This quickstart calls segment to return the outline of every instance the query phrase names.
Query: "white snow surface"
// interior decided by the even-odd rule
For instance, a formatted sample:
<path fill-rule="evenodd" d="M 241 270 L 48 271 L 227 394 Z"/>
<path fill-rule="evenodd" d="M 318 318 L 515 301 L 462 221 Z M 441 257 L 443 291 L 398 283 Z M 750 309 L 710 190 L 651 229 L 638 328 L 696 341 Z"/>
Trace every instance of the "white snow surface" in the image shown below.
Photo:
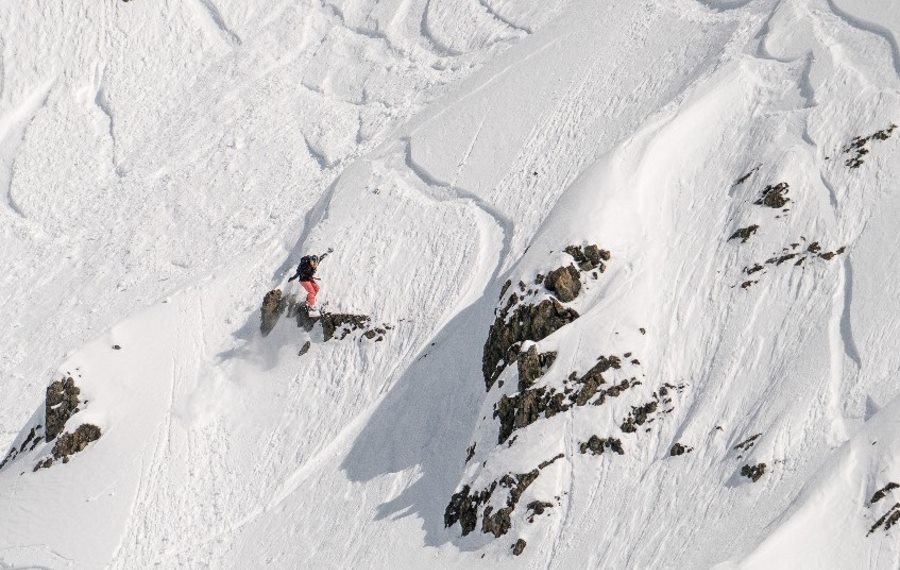
<path fill-rule="evenodd" d="M 900 265 L 896 226 L 900 215 L 900 129 L 866 142 L 861 164 L 850 168 L 848 144 L 900 123 L 900 10 L 894 0 L 348 0 L 37 2 L 0 4 L 0 307 L 0 447 L 24 450 L 0 469 L 0 568 L 898 568 L 900 529 L 884 523 L 900 508 L 900 490 L 875 491 L 900 480 Z M 582 291 L 569 304 L 581 317 L 532 345 L 558 355 L 537 386 L 560 390 L 571 373 L 585 373 L 601 356 L 630 354 L 606 381 L 639 380 L 616 398 L 542 417 L 499 445 L 495 405 L 519 391 L 514 364 L 486 392 L 481 353 L 497 310 L 516 292 L 532 304 L 553 297 L 534 277 L 573 262 L 565 246 L 596 244 L 612 253 L 604 273 L 582 276 Z M 363 314 L 390 327 L 379 342 L 355 333 L 328 341 L 284 315 L 268 337 L 259 333 L 261 299 L 272 288 L 298 293 L 287 278 L 302 255 L 330 249 L 319 270 L 327 311 Z M 23 446 L 32 427 L 44 423 L 44 389 L 66 375 L 80 385 L 82 404 L 65 426 L 98 425 L 103 436 L 66 462 L 33 471 L 55 442 Z M 444 526 L 450 496 L 535 469 L 541 474 L 525 491 L 501 537 L 477 529 L 463 536 L 460 523 Z M 634 408 L 658 398 L 659 410 L 631 434 L 620 428 Z M 591 435 L 620 439 L 625 454 L 580 452 Z M 782 209 L 755 204 L 767 185 L 790 185 Z M 553 505 L 532 519 L 525 506 L 536 499 Z M 741 468 L 762 463 L 766 472 L 754 483 Z M 759 228 L 746 242 L 728 237 L 753 224 Z M 485 505 L 502 508 L 507 494 L 498 490 Z M 519 538 L 528 543 L 519 557 L 510 548 Z M 691 452 L 671 457 L 676 442 Z"/>

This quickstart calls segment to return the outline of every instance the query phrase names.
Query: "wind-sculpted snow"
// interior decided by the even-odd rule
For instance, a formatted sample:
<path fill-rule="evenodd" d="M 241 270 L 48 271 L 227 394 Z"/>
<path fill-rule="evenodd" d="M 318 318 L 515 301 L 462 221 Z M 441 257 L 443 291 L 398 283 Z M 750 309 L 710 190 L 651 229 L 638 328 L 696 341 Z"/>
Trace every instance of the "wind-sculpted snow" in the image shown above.
<path fill-rule="evenodd" d="M 704 568 L 898 567 L 898 406 L 900 262 L 894 246 L 900 214 L 896 12 L 888 0 L 674 1 L 346 0 L 254 3 L 220 0 L 167 3 L 135 1 L 0 6 L 0 189 L 9 197 L 2 218 L 0 347 L 0 567 Z M 303 254 L 328 251 L 320 266 L 322 318 L 297 310 L 298 286 L 285 280 Z M 63 407 L 46 406 L 47 384 L 72 376 L 81 391 Z"/>

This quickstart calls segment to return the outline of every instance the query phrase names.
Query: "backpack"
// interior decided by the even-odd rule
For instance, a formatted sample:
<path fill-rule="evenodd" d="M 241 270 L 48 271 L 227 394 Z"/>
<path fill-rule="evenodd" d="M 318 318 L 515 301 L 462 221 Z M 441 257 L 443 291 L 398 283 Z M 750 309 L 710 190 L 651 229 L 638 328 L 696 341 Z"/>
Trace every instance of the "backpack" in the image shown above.
<path fill-rule="evenodd" d="M 317 256 L 305 256 L 301 258 L 297 273 L 299 280 L 304 281 L 311 280 L 315 272 L 315 270 L 312 266 L 313 259 L 317 260 Z"/>

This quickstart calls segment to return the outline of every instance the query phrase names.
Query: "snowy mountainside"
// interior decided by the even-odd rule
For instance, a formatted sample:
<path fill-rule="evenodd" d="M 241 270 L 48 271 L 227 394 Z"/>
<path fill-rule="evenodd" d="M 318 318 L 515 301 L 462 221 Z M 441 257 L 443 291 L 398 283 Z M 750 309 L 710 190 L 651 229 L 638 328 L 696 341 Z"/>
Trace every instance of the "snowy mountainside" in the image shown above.
<path fill-rule="evenodd" d="M 133 0 L 125 4 L 5 9 L 0 157 L 7 194 L 6 254 L 2 424 L 12 449 L 0 471 L 0 567 L 537 567 L 896 567 L 896 377 L 893 222 L 898 217 L 900 20 L 887 0 L 516 2 L 499 1 L 282 3 L 266 8 L 204 0 L 171 7 Z M 306 327 L 289 307 L 266 336 L 260 334 L 259 302 L 273 288 L 293 302 L 298 289 L 286 277 L 301 255 L 334 247 L 319 270 L 330 317 L 353 316 L 333 334 L 325 332 L 326 319 Z M 70 376 L 81 391 L 49 406 L 41 386 Z M 62 409 L 72 408 L 60 436 L 47 433 Z"/>

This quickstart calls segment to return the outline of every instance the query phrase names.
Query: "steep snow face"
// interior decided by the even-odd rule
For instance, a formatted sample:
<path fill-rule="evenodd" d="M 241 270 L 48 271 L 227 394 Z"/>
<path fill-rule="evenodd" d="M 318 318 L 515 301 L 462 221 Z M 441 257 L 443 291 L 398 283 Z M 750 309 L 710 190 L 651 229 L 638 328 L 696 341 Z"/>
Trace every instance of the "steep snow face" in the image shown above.
<path fill-rule="evenodd" d="M 5 293 L 2 427 L 15 450 L 0 476 L 0 565 L 61 567 L 319 567 L 849 567 L 897 567 L 897 389 L 894 227 L 900 148 L 900 23 L 888 0 L 679 1 L 674 3 L 445 1 L 300 3 L 259 7 L 203 0 L 172 7 L 133 2 L 89 8 L 5 9 L 0 136 L 0 181 L 7 186 Z M 297 290 L 285 277 L 302 254 L 330 248 L 320 270 L 328 312 L 368 315 L 380 334 L 347 329 L 327 339 L 319 325 L 301 329 L 289 309 L 265 338 L 258 331 L 261 296 L 277 286 L 293 304 Z M 64 429 L 96 424 L 103 435 L 67 460 L 33 472 L 55 446 L 44 439 L 43 384 L 65 375 L 77 380 L 82 399 Z M 55 369 L 53 358 L 105 330 Z"/>
<path fill-rule="evenodd" d="M 334 5 L 311 2 L 250 3 L 191 0 L 171 7 L 142 2 L 0 8 L 0 182 L 4 273 L 0 283 L 5 311 L 0 333 L 4 353 L 0 359 L 0 443 L 7 445 L 33 408 L 45 382 L 64 354 L 127 316 L 188 285 L 237 264 L 244 268 L 247 291 L 264 286 L 287 253 L 305 216 L 337 174 L 357 156 L 378 145 L 389 131 L 483 62 L 527 34 L 519 28 L 540 26 L 556 9 L 523 11 L 516 28 L 502 23 L 484 7 L 474 13 L 468 2 L 446 2 L 438 12 L 427 2 L 346 2 Z M 449 57 L 427 34 L 480 39 Z"/>

